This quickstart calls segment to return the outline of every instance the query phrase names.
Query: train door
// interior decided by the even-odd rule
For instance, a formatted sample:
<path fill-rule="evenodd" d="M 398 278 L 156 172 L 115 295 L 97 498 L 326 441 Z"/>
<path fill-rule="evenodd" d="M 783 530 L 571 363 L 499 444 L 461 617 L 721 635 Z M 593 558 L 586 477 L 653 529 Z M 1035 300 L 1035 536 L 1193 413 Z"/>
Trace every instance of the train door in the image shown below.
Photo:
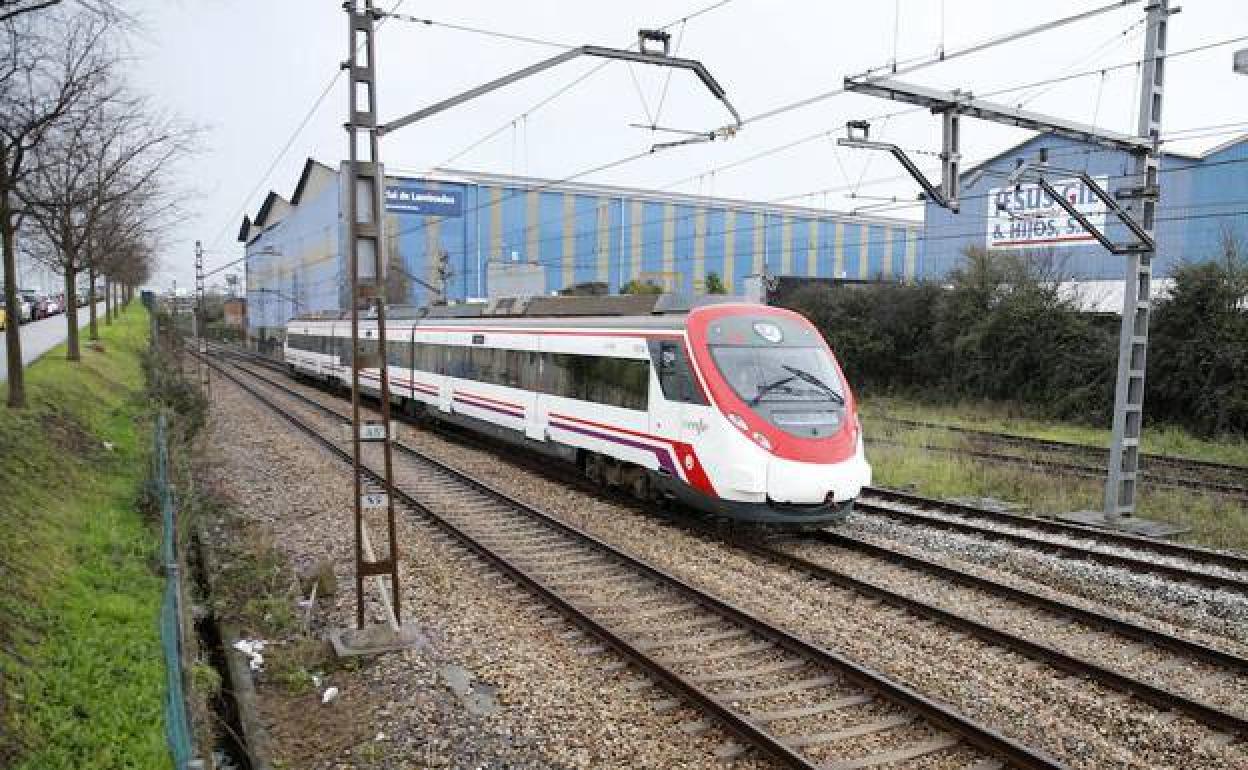
<path fill-rule="evenodd" d="M 545 441 L 549 404 L 549 399 L 543 396 L 543 363 L 544 355 L 538 350 L 521 351 L 522 363 L 520 387 L 526 391 L 525 432 L 527 438 L 537 441 Z"/>
<path fill-rule="evenodd" d="M 651 398 L 651 431 L 657 435 L 692 444 L 705 430 L 705 411 L 708 405 L 697 383 L 689 361 L 687 348 L 681 339 L 651 340 L 650 345 L 651 359 L 656 373 L 662 398 Z"/>

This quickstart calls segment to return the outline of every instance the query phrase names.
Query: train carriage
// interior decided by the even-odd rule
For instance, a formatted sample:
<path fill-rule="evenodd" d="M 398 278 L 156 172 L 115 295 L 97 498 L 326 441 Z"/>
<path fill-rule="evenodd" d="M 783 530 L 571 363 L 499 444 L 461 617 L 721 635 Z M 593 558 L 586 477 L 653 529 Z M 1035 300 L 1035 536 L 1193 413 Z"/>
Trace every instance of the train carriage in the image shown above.
<path fill-rule="evenodd" d="M 639 497 L 668 496 L 718 516 L 758 523 L 816 525 L 842 519 L 871 476 L 852 393 L 831 350 L 810 322 L 790 311 L 753 304 L 727 303 L 696 307 L 680 313 L 561 317 L 489 316 L 388 321 L 387 328 L 387 371 L 394 403 L 409 412 L 452 422 L 574 463 L 595 482 L 626 488 Z M 294 319 L 288 323 L 285 356 L 291 371 L 339 386 L 350 383 L 350 323 L 345 320 Z M 361 320 L 361 387 L 376 394 L 380 378 L 375 322 Z"/>

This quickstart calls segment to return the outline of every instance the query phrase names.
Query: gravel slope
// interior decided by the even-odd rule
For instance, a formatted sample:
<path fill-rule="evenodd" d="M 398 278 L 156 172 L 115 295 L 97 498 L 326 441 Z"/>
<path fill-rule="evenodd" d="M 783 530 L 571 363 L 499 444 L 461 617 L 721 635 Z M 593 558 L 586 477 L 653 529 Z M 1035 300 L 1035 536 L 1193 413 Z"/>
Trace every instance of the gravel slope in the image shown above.
<path fill-rule="evenodd" d="M 695 710 L 656 708 L 667 696 L 661 690 L 630 692 L 641 680 L 627 669 L 613 670 L 614 656 L 582 653 L 587 644 L 560 618 L 454 546 L 428 526 L 403 520 L 398 527 L 403 559 L 404 615 L 418 623 L 431 642 L 431 649 L 383 656 L 355 671 L 336 672 L 332 678 L 344 696 L 365 689 L 370 695 L 364 717 L 373 740 L 351 746 L 328 746 L 311 768 L 478 767 L 541 768 L 703 768 L 718 762 L 711 752 L 729 739 L 716 728 L 692 737 L 677 726 L 701 718 Z M 333 562 L 340 589 L 332 604 L 321 606 L 315 624 L 322 629 L 344 627 L 354 619 L 350 510 L 350 471 L 228 381 L 214 377 L 212 415 L 202 440 L 207 485 L 229 497 L 244 515 L 271 526 L 279 545 L 297 565 L 309 566 L 326 557 Z M 451 689 L 461 677 L 452 666 L 463 670 L 472 691 L 459 698 Z M 290 712 L 270 713 L 260 701 L 266 719 L 289 718 Z M 738 767 L 769 767 L 768 762 L 747 760 Z M 323 708 L 314 694 L 309 696 L 307 709 Z M 381 610 L 374 602 L 370 613 L 379 621 Z M 277 736 L 299 732 L 286 726 Z"/>

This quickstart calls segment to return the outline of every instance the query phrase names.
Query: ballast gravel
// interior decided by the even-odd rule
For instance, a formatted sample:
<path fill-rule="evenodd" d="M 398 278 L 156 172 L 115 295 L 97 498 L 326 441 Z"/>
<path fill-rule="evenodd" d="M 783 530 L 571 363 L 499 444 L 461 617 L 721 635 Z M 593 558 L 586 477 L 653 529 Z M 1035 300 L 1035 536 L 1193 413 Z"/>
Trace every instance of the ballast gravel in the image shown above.
<path fill-rule="evenodd" d="M 1015 575 L 1052 586 L 1058 590 L 1153 617 L 1194 627 L 1239 643 L 1248 640 L 1248 597 L 1238 592 L 1184 583 L 1153 574 L 1133 572 L 1125 568 L 1072 559 L 974 535 L 895 521 L 884 516 L 856 514 L 844 525 L 845 532 L 888 547 L 901 545 L 928 558 L 938 557 L 990 567 L 995 572 Z"/>
<path fill-rule="evenodd" d="M 1242 746 L 1228 745 L 1220 734 L 1192 721 L 1124 698 L 1093 683 L 1067 676 L 1022 657 L 843 590 L 674 527 L 657 518 L 581 492 L 506 463 L 499 454 L 470 448 L 430 433 L 403 428 L 402 439 L 469 473 L 490 479 L 496 486 L 769 620 L 949 703 L 952 707 L 1023 742 L 1038 747 L 1076 768 L 1133 767 L 1248 768 L 1248 754 Z"/>
<path fill-rule="evenodd" d="M 416 622 L 430 644 L 424 649 L 384 655 L 331 676 L 343 696 L 367 694 L 367 740 L 349 746 L 325 745 L 322 753 L 300 767 L 333 769 L 352 768 L 697 768 L 715 765 L 714 749 L 728 740 L 718 729 L 693 737 L 677 728 L 702 716 L 689 707 L 660 712 L 652 704 L 668 696 L 657 687 L 636 694 L 627 688 L 644 680 L 625 667 L 614 671 L 612 654 L 585 654 L 586 639 L 565 637 L 573 627 L 526 592 L 515 587 L 429 526 L 401 517 L 398 530 L 401 546 L 404 618 Z M 315 622 L 320 631 L 354 624 L 350 470 L 223 378 L 214 379 L 211 417 L 202 440 L 204 484 L 229 499 L 243 516 L 271 527 L 277 544 L 296 565 L 307 566 L 331 559 L 341 589 L 331 603 L 318 606 Z M 747 759 L 736 764 L 742 768 L 771 767 L 763 760 Z M 307 709 L 334 708 L 320 705 L 316 693 L 310 694 Z M 276 735 L 299 734 L 298 726 L 283 725 Z M 370 622 L 381 621 L 378 604 L 371 602 Z M 262 718 L 274 718 L 261 698 Z M 316 736 L 303 734 L 301 744 L 316 743 Z"/>
<path fill-rule="evenodd" d="M 965 635 L 769 564 L 616 503 L 596 498 L 517 467 L 507 472 L 498 454 L 468 447 L 428 432 L 410 431 L 405 440 L 470 473 L 488 476 L 496 486 L 794 632 L 894 677 L 1019 740 L 1045 750 L 1072 766 L 1091 768 L 1121 767 L 1248 768 L 1248 754 L 1242 746 L 1224 746 L 1220 734 L 1188 719 L 1161 712 L 1082 679 L 1070 677 L 1008 651 L 990 647 Z"/>

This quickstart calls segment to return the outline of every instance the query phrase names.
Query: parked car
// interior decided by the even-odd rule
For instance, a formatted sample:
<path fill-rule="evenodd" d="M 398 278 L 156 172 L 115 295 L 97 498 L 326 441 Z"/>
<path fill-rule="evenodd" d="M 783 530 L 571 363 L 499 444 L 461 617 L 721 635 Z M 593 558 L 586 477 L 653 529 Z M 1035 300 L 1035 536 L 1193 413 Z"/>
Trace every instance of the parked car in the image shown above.
<path fill-rule="evenodd" d="M 39 294 L 33 290 L 23 288 L 20 292 L 20 296 L 23 301 L 30 306 L 29 316 L 30 321 L 38 320 L 43 317 Z"/>
<path fill-rule="evenodd" d="M 43 319 L 52 316 L 51 302 L 50 298 L 46 295 L 38 294 L 35 299 L 33 315 L 35 319 Z"/>

